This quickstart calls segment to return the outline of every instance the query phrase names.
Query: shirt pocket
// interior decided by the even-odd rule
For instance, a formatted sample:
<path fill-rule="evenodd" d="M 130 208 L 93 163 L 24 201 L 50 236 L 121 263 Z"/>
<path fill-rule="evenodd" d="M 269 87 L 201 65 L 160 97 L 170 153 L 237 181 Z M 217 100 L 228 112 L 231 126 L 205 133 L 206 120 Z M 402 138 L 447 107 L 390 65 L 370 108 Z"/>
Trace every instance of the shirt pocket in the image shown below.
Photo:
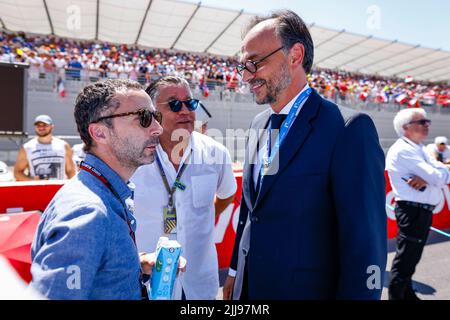
<path fill-rule="evenodd" d="M 193 197 L 193 205 L 195 208 L 199 208 L 207 206 L 213 203 L 216 190 L 217 186 L 218 174 L 207 174 L 209 175 L 193 176 L 191 178 Z"/>

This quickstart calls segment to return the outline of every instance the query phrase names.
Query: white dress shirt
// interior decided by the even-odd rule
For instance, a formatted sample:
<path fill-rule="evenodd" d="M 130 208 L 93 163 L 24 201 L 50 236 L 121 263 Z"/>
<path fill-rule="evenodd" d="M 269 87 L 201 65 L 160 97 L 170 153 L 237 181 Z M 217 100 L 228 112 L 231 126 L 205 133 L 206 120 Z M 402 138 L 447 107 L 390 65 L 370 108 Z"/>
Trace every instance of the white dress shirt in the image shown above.
<path fill-rule="evenodd" d="M 140 167 L 130 180 L 136 185 L 135 198 L 135 215 L 137 219 L 136 239 L 139 252 L 153 252 L 156 248 L 157 242 L 160 236 L 166 236 L 170 239 L 176 240 L 182 245 L 182 256 L 186 258 L 187 262 L 186 272 L 180 273 L 175 284 L 174 299 L 181 299 L 181 288 L 183 288 L 187 300 L 205 299 L 204 300 L 216 299 L 219 287 L 217 250 L 214 243 L 215 213 L 214 201 L 216 196 L 221 199 L 230 198 L 236 191 L 237 187 L 236 180 L 232 171 L 231 160 L 228 150 L 222 145 L 211 138 L 193 131 L 187 150 L 193 150 L 185 170 L 180 180 L 186 187 L 186 191 L 176 190 L 174 196 L 177 219 L 177 233 L 168 235 L 163 232 L 163 209 L 168 203 L 168 193 L 165 187 L 156 162 Z M 170 186 L 174 183 L 177 173 L 167 154 L 158 144 L 157 152 Z M 180 168 L 190 152 L 185 151 Z"/>
<path fill-rule="evenodd" d="M 386 161 L 386 169 L 387 169 L 396 201 L 408 201 L 432 205 L 437 205 L 440 201 L 443 195 L 442 194 L 441 188 L 450 183 L 450 171 L 442 164 L 431 158 L 424 145 L 418 145 L 404 136 L 395 142 L 388 151 Z M 402 178 L 408 179 L 413 176 L 417 176 L 428 182 L 425 191 L 421 192 L 409 186 Z"/>
<path fill-rule="evenodd" d="M 268 135 L 263 136 L 259 144 L 259 149 L 257 159 L 254 160 L 255 165 L 253 169 L 253 175 L 254 185 L 256 186 L 258 178 L 261 168 L 261 162 L 262 156 L 267 154 L 267 143 Z M 300 95 L 310 87 L 307 83 L 302 90 L 277 114 L 283 115 L 281 114 L 288 115 L 295 102 Z M 306 102 L 310 98 L 304 100 L 298 109 L 296 115 L 297 116 Z M 271 115 L 276 113 L 271 108 Z"/>

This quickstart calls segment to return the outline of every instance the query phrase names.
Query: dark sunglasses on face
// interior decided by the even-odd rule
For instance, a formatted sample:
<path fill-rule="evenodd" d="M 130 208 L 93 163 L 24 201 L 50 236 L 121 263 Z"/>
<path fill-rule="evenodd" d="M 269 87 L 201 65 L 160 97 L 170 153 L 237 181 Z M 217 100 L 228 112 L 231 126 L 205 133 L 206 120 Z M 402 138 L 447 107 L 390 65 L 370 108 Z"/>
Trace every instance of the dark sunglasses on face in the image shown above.
<path fill-rule="evenodd" d="M 189 111 L 193 111 L 197 109 L 200 101 L 197 99 L 190 99 L 182 101 L 180 100 L 174 100 L 167 102 L 172 112 L 178 112 L 182 109 L 182 105 L 185 104 L 185 105 Z"/>
<path fill-rule="evenodd" d="M 277 52 L 284 48 L 283 46 L 279 48 L 260 59 L 256 61 L 248 60 L 243 64 L 238 64 L 236 67 L 237 72 L 242 76 L 245 69 L 246 70 L 253 74 L 257 72 L 257 65 L 259 64 Z"/>
<path fill-rule="evenodd" d="M 35 122 L 35 127 L 46 127 L 50 126 L 49 124 L 41 122 L 37 122 L 36 124 Z"/>
<path fill-rule="evenodd" d="M 162 113 L 158 111 L 151 111 L 148 109 L 141 109 L 137 111 L 124 113 L 116 114 L 111 115 L 98 118 L 94 123 L 99 122 L 106 119 L 119 117 L 123 117 L 131 115 L 138 115 L 139 117 L 140 124 L 143 128 L 147 128 L 151 125 L 152 121 L 152 119 L 155 119 L 158 123 L 162 124 Z"/>
<path fill-rule="evenodd" d="M 418 124 L 423 126 L 425 125 L 429 125 L 431 124 L 431 120 L 427 119 L 419 119 L 421 120 L 417 120 L 409 122 L 408 124 Z"/>

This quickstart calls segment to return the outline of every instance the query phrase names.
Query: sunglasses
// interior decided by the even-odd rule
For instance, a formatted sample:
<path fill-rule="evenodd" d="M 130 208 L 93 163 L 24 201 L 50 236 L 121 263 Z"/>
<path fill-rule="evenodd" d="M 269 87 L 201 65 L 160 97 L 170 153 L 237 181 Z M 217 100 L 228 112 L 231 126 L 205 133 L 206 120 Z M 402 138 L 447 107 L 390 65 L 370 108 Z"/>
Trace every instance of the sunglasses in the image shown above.
<path fill-rule="evenodd" d="M 429 125 L 431 124 L 431 120 L 427 119 L 419 119 L 421 120 L 417 120 L 409 122 L 408 124 L 418 124 L 423 126 L 425 125 Z"/>
<path fill-rule="evenodd" d="M 47 127 L 51 125 L 46 123 L 40 122 L 38 122 L 34 124 L 36 125 L 34 126 L 39 127 Z"/>
<path fill-rule="evenodd" d="M 239 75 L 242 76 L 245 69 L 246 70 L 253 74 L 257 72 L 257 65 L 259 64 L 271 56 L 279 51 L 284 48 L 283 46 L 265 56 L 259 60 L 257 61 L 248 60 L 243 64 L 239 64 L 235 67 Z"/>
<path fill-rule="evenodd" d="M 172 112 L 179 112 L 182 108 L 183 104 L 186 106 L 189 111 L 193 111 L 197 109 L 199 105 L 200 101 L 197 99 L 190 99 L 182 101 L 180 100 L 173 100 L 166 103 L 167 104 L 168 104 Z"/>
<path fill-rule="evenodd" d="M 155 119 L 158 123 L 162 124 L 162 113 L 158 111 L 151 111 L 148 109 L 141 109 L 137 111 L 124 113 L 116 114 L 111 115 L 98 118 L 94 123 L 99 122 L 106 119 L 119 117 L 123 117 L 133 115 L 138 115 L 139 117 L 140 124 L 143 128 L 147 128 L 151 125 L 152 121 L 152 119 Z"/>

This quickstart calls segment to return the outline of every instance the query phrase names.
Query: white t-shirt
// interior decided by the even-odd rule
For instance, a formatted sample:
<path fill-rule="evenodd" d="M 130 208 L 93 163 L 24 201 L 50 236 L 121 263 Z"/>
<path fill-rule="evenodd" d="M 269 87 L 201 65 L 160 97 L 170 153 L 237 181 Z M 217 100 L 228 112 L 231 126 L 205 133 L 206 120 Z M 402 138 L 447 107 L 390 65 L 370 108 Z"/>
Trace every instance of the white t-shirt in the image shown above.
<path fill-rule="evenodd" d="M 108 74 L 109 78 L 114 78 L 112 79 L 118 78 L 118 73 L 119 65 L 118 65 L 114 63 L 110 63 L 108 64 L 109 72 Z"/>
<path fill-rule="evenodd" d="M 26 152 L 29 165 L 29 169 L 30 177 L 33 177 L 42 175 L 54 180 L 60 180 L 65 179 L 65 146 L 66 142 L 53 136 L 51 144 L 43 144 L 39 143 L 37 138 L 34 138 L 23 145 Z"/>
<path fill-rule="evenodd" d="M 86 156 L 86 154 L 83 149 L 84 147 L 84 143 L 79 143 L 81 144 L 76 144 L 72 146 L 73 156 L 73 160 L 77 167 L 78 169 L 79 167 L 81 162 L 85 160 Z"/>
<path fill-rule="evenodd" d="M 436 144 L 432 143 L 434 144 L 431 144 L 427 145 L 427 149 L 434 159 L 435 156 L 435 153 L 439 152 L 438 151 Z M 450 161 L 450 147 L 446 146 L 446 147 L 443 153 L 443 157 L 444 163 L 446 163 Z"/>
<path fill-rule="evenodd" d="M 64 68 L 67 64 L 66 60 L 64 58 L 58 59 L 59 58 L 55 59 L 54 58 L 54 62 L 57 69 L 64 69 Z"/>
<path fill-rule="evenodd" d="M 42 63 L 42 59 L 39 57 L 28 57 L 26 60 L 27 63 L 30 64 L 30 71 L 38 72 L 40 71 L 40 67 Z"/>
<path fill-rule="evenodd" d="M 12 63 L 14 60 L 14 59 L 13 55 L 5 53 L 1 55 L 0 56 L 0 62 Z"/>
<path fill-rule="evenodd" d="M 135 215 L 137 219 L 136 241 L 139 251 L 152 252 L 156 249 L 157 242 L 160 236 L 166 236 L 179 242 L 182 247 L 182 256 L 186 258 L 187 264 L 186 272 L 180 274 L 176 282 L 174 292 L 174 299 L 181 299 L 181 286 L 188 300 L 204 299 L 209 300 L 216 298 L 219 286 L 217 253 L 214 241 L 215 217 L 214 199 L 216 194 L 221 199 L 230 198 L 236 191 L 237 185 L 232 169 L 230 156 L 228 150 L 222 145 L 211 138 L 194 131 L 191 136 L 189 148 L 193 150 L 187 166 L 180 180 L 187 188 L 183 191 L 177 190 L 174 195 L 174 202 L 177 212 L 177 234 L 164 235 L 163 226 L 163 209 L 168 203 L 168 194 L 160 174 L 156 161 L 152 164 L 140 167 L 131 179 L 135 186 Z M 166 153 L 158 146 L 157 151 L 170 186 L 172 186 L 177 174 Z M 182 161 L 184 163 L 189 153 L 185 152 Z"/>
<path fill-rule="evenodd" d="M 119 78 L 122 79 L 128 79 L 129 75 L 130 69 L 128 66 L 124 65 L 120 65 L 118 68 Z"/>

